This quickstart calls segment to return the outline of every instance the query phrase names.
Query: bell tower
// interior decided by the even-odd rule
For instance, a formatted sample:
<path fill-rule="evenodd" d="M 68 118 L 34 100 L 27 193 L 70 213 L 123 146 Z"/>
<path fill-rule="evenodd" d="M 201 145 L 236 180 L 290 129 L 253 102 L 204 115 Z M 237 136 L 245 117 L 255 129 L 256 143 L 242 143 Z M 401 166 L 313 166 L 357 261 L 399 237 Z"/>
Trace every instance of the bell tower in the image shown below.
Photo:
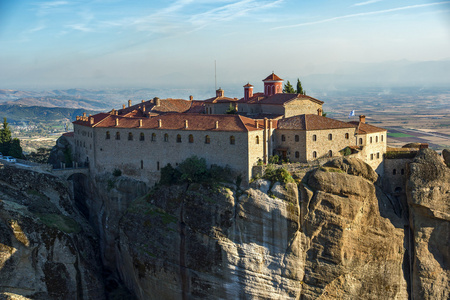
<path fill-rule="evenodd" d="M 283 80 L 272 72 L 272 74 L 267 77 L 263 80 L 264 84 L 264 96 L 268 97 L 278 93 L 282 93 L 283 85 Z"/>

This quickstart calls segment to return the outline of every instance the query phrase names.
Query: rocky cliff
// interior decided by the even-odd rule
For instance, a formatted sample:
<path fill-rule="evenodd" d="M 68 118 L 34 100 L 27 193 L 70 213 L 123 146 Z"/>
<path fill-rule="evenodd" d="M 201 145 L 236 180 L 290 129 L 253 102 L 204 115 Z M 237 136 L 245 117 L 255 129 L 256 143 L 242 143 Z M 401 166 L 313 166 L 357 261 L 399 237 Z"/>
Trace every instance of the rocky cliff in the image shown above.
<path fill-rule="evenodd" d="M 100 257 L 97 249 L 98 241 L 91 227 L 78 213 L 73 207 L 67 183 L 49 174 L 35 172 L 23 169 L 0 165 L 0 298 L 5 299 L 101 299 L 105 298 Z"/>

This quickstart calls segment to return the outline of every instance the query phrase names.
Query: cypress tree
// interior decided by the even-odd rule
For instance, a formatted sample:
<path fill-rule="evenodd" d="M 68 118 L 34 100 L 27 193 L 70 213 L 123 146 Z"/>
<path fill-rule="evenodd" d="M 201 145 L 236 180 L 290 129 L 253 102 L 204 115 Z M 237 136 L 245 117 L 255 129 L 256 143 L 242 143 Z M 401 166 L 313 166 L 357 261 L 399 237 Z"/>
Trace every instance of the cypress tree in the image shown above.
<path fill-rule="evenodd" d="M 10 144 L 9 151 L 8 155 L 13 156 L 13 157 L 21 159 L 22 157 L 22 149 L 20 144 L 20 140 L 18 138 L 14 138 L 14 140 L 13 138 Z"/>
<path fill-rule="evenodd" d="M 295 91 L 299 94 L 305 95 L 306 94 L 302 87 L 301 83 L 299 79 L 297 79 L 297 91 Z"/>
<path fill-rule="evenodd" d="M 8 155 L 11 142 L 11 132 L 8 125 L 6 117 L 5 116 L 3 123 L 3 127 L 4 128 L 0 129 L 0 152 L 4 155 Z"/>
<path fill-rule="evenodd" d="M 293 87 L 292 86 L 288 80 L 287 82 L 284 86 L 283 92 L 286 93 L 295 93 L 295 91 Z"/>

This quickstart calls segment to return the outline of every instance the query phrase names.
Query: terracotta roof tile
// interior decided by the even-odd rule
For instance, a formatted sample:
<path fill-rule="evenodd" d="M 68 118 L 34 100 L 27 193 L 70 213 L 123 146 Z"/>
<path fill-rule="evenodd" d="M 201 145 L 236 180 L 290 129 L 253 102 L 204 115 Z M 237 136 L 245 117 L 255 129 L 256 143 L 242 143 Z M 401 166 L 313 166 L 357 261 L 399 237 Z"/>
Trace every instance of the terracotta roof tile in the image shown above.
<path fill-rule="evenodd" d="M 354 128 L 354 125 L 348 123 L 325 117 L 317 115 L 311 114 L 304 115 L 300 115 L 278 120 L 278 129 L 303 130 L 320 130 L 327 129 L 350 128 Z"/>
<path fill-rule="evenodd" d="M 214 98 L 210 98 L 203 101 L 206 103 L 222 103 L 237 102 L 238 100 L 237 98 L 221 97 L 212 97 Z"/>
<path fill-rule="evenodd" d="M 300 94 L 299 94 L 278 93 L 273 95 L 269 97 L 267 97 L 260 101 L 261 105 L 262 104 L 283 105 L 288 102 L 292 101 L 293 100 L 307 100 L 315 102 L 321 104 L 325 103 L 324 102 L 309 96 Z"/>
<path fill-rule="evenodd" d="M 255 120 L 237 115 L 213 115 L 193 114 L 175 113 L 173 114 L 166 114 L 151 118 L 129 118 L 121 116 L 107 114 L 106 118 L 101 119 L 101 121 L 92 125 L 87 121 L 75 121 L 74 124 L 77 124 L 94 127 L 111 128 L 132 128 L 181 130 L 217 131 L 236 131 L 241 132 L 257 130 L 263 130 L 255 127 Z M 142 120 L 142 127 L 139 127 L 139 120 Z M 116 126 L 116 119 L 118 119 L 118 126 Z M 159 120 L 161 120 L 161 127 L 159 127 Z M 216 121 L 218 121 L 218 128 L 216 128 Z M 188 121 L 188 126 L 186 129 L 186 121 Z"/>
<path fill-rule="evenodd" d="M 205 108 L 204 108 L 205 106 L 204 101 L 194 100 L 191 102 L 191 106 L 188 111 L 184 112 L 187 113 L 191 113 L 196 114 L 203 113 Z"/>
<path fill-rule="evenodd" d="M 248 83 L 242 87 L 252 87 L 254 86 Z"/>
<path fill-rule="evenodd" d="M 282 79 L 273 73 L 272 74 L 265 78 L 263 81 L 283 81 L 283 79 Z"/>
<path fill-rule="evenodd" d="M 358 134 L 363 134 L 379 132 L 387 131 L 387 130 L 382 128 L 371 125 L 366 123 L 362 123 L 358 121 L 350 121 L 352 122 L 348 122 L 358 129 Z"/>

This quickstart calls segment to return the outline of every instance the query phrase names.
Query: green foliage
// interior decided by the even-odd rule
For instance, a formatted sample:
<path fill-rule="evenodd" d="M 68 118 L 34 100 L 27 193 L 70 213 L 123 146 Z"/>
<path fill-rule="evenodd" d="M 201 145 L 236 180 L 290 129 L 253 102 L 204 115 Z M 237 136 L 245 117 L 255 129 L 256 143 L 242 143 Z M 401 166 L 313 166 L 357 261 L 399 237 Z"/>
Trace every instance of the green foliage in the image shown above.
<path fill-rule="evenodd" d="M 21 159 L 23 155 L 22 150 L 22 148 L 20 144 L 20 140 L 18 138 L 13 138 L 10 144 L 9 151 L 8 155 L 13 156 L 13 157 Z"/>
<path fill-rule="evenodd" d="M 305 95 L 306 94 L 302 87 L 301 83 L 299 79 L 297 79 L 297 88 L 296 92 L 299 94 Z"/>
<path fill-rule="evenodd" d="M 287 81 L 287 82 L 284 86 L 283 93 L 295 93 L 295 91 L 293 87 L 289 81 Z"/>
<path fill-rule="evenodd" d="M 112 176 L 118 177 L 122 175 L 122 171 L 119 169 L 114 169 L 112 174 L 114 175 Z"/>
<path fill-rule="evenodd" d="M 20 145 L 20 140 L 16 138 L 12 139 L 11 137 L 11 133 L 10 129 L 8 125 L 7 118 L 4 118 L 3 123 L 3 127 L 0 131 L 0 152 L 4 155 L 8 155 L 12 156 L 16 158 L 22 158 L 23 154 L 22 153 L 22 149 Z"/>
<path fill-rule="evenodd" d="M 173 168 L 170 163 L 161 169 L 161 178 L 159 183 L 163 185 L 168 185 L 182 183 L 206 183 L 213 184 L 217 182 L 229 181 L 232 176 L 232 170 L 228 167 L 221 167 L 216 165 L 212 165 L 208 169 L 205 159 L 196 156 L 192 156 L 183 161 L 177 168 Z"/>
<path fill-rule="evenodd" d="M 272 182 L 276 182 L 285 183 L 294 182 L 294 180 L 291 175 L 286 169 L 282 168 L 276 168 L 273 166 L 269 165 L 266 169 L 263 178 Z"/>
<path fill-rule="evenodd" d="M 345 156 L 351 155 L 352 153 L 352 152 L 351 148 L 347 146 L 347 147 L 342 150 L 342 154 Z"/>
<path fill-rule="evenodd" d="M 270 156 L 268 160 L 269 164 L 278 164 L 279 160 L 280 159 L 278 155 L 273 155 L 275 156 Z"/>
<path fill-rule="evenodd" d="M 64 156 L 64 160 L 65 160 L 66 167 L 72 167 L 72 158 L 71 149 L 68 147 L 66 147 L 63 152 Z"/>
<path fill-rule="evenodd" d="M 226 114 L 236 114 L 237 112 L 235 108 L 232 104 L 231 102 L 228 109 L 226 112 Z"/>
<path fill-rule="evenodd" d="M 38 214 L 39 219 L 47 226 L 56 228 L 66 233 L 78 233 L 82 230 L 80 226 L 76 221 L 69 217 L 63 215 L 55 214 Z"/>
<path fill-rule="evenodd" d="M 322 114 L 323 117 L 326 117 L 327 115 L 326 111 L 325 113 L 324 111 Z"/>

